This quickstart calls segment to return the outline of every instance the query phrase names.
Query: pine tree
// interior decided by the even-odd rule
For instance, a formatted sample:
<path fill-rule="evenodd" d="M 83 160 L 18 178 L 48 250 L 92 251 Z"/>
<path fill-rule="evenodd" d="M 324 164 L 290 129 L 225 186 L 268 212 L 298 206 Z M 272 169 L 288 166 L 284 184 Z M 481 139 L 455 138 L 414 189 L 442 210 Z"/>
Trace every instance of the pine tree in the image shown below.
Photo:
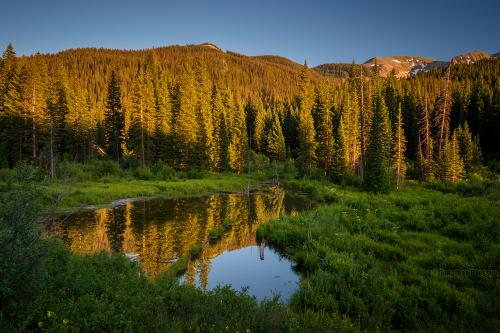
<path fill-rule="evenodd" d="M 154 86 L 154 94 L 156 114 L 155 115 L 155 128 L 154 139 L 155 159 L 164 161 L 165 162 L 171 162 L 172 148 L 172 126 L 173 128 L 172 120 L 172 106 L 169 88 L 168 87 L 168 78 L 167 73 L 156 70 L 155 78 L 153 82 Z"/>
<path fill-rule="evenodd" d="M 442 90 L 439 97 L 439 105 L 435 114 L 434 120 L 437 131 L 437 136 L 435 141 L 437 142 L 437 157 L 440 161 L 442 157 L 442 151 L 445 143 L 449 135 L 449 126 L 450 110 L 451 102 L 450 83 L 451 63 L 447 69 L 446 73 L 446 77 L 444 81 Z"/>
<path fill-rule="evenodd" d="M 29 127 L 31 146 L 31 155 L 33 159 L 37 159 L 40 143 L 39 133 L 44 129 L 40 126 L 46 122 L 46 90 L 48 71 L 45 61 L 39 56 L 35 56 L 26 65 L 26 76 L 25 105 L 26 113 L 29 119 Z"/>
<path fill-rule="evenodd" d="M 361 150 L 360 143 L 360 129 L 361 129 L 359 117 L 359 108 L 357 105 L 356 99 L 352 97 L 352 93 L 346 93 L 342 101 L 340 114 L 343 120 L 343 126 L 348 157 L 348 164 L 351 171 L 353 173 L 358 169 L 360 161 L 360 154 Z"/>
<path fill-rule="evenodd" d="M 134 82 L 132 100 L 132 111 L 127 146 L 137 154 L 140 166 L 144 167 L 151 162 L 153 155 L 153 138 L 156 131 L 155 121 L 156 111 L 154 95 L 154 88 L 153 83 L 146 71 L 142 71 L 137 76 Z"/>
<path fill-rule="evenodd" d="M 89 137 L 93 126 L 95 126 L 92 122 L 92 115 L 85 112 L 89 110 L 86 108 L 87 100 L 84 91 L 78 89 L 77 91 L 68 91 L 68 112 L 65 118 L 66 127 L 71 134 L 68 139 L 67 148 L 70 155 L 72 155 L 74 160 L 80 161 L 84 161 L 86 150 L 87 152 L 86 142 L 88 142 L 87 138 Z"/>
<path fill-rule="evenodd" d="M 421 179 L 425 181 L 432 181 L 435 177 L 435 172 L 436 166 L 433 157 L 433 143 L 431 123 L 430 119 L 431 119 L 427 96 L 426 95 L 423 108 L 421 110 L 418 122 L 419 131 L 418 142 L 418 164 L 420 169 L 421 175 Z"/>
<path fill-rule="evenodd" d="M 341 117 L 334 138 L 334 144 L 332 164 L 329 173 L 330 178 L 333 182 L 340 183 L 342 182 L 344 177 L 349 173 L 349 166 L 348 149 L 345 136 L 344 125 L 344 120 L 342 116 Z"/>
<path fill-rule="evenodd" d="M 0 125 L 1 145 L 0 154 L 4 160 L 2 164 L 5 166 L 13 167 L 18 160 L 22 159 L 23 145 L 23 116 L 22 112 L 23 108 L 23 97 L 22 84 L 20 74 L 20 69 L 18 65 L 16 55 L 11 43 L 9 43 L 2 56 L 2 65 L 1 82 L 2 84 L 0 96 Z"/>
<path fill-rule="evenodd" d="M 266 139 L 264 134 L 265 126 L 265 113 L 264 108 L 260 100 L 252 100 L 248 105 L 246 109 L 247 115 L 248 134 L 251 145 L 251 149 L 258 153 L 263 153 L 266 142 Z"/>
<path fill-rule="evenodd" d="M 470 129 L 473 134 L 477 134 L 480 132 L 484 125 L 483 121 L 486 114 L 490 108 L 490 96 L 488 86 L 484 79 L 483 75 L 480 75 L 478 79 L 474 81 L 469 103 L 467 117 L 467 122 L 469 123 Z"/>
<path fill-rule="evenodd" d="M 196 113 L 196 102 L 194 86 L 194 75 L 191 67 L 186 66 L 183 71 L 180 81 L 176 88 L 174 114 L 174 124 L 173 135 L 175 139 L 175 148 L 176 164 L 179 169 L 186 169 L 190 167 L 195 159 L 195 151 L 198 137 L 199 129 Z"/>
<path fill-rule="evenodd" d="M 315 104 L 313 111 L 315 115 L 316 123 L 315 121 L 317 149 L 316 153 L 318 165 L 323 169 L 324 176 L 326 176 L 331 166 L 333 151 L 333 135 L 332 131 L 333 127 L 331 114 L 328 101 L 328 95 L 325 86 L 321 86 L 317 93 Z"/>
<path fill-rule="evenodd" d="M 497 139 L 497 133 L 500 126 L 500 77 L 497 77 L 494 82 L 493 93 L 491 101 L 491 107 L 485 110 L 484 109 L 483 122 L 483 127 L 481 131 L 481 136 L 482 150 L 484 153 L 485 157 L 489 157 L 491 159 L 500 159 L 500 140 Z"/>
<path fill-rule="evenodd" d="M 391 137 L 390 123 L 388 115 L 388 111 L 383 96 L 379 93 L 374 96 L 373 115 L 372 123 L 370 133 L 370 140 L 366 156 L 366 166 L 364 182 L 365 187 L 370 190 L 376 192 L 387 192 L 391 187 L 391 162 L 392 158 L 391 153 Z"/>
<path fill-rule="evenodd" d="M 275 112 L 272 125 L 269 132 L 267 136 L 267 150 L 269 157 L 273 160 L 284 160 L 286 151 L 285 142 L 280 122 L 276 113 Z"/>
<path fill-rule="evenodd" d="M 212 155 L 213 149 L 213 122 L 212 109 L 210 104 L 211 100 L 211 91 L 206 66 L 204 62 L 198 62 L 196 69 L 196 93 L 197 101 L 196 110 L 199 128 L 198 149 L 198 160 L 197 165 L 204 169 L 209 169 L 213 163 L 214 156 Z"/>
<path fill-rule="evenodd" d="M 442 163 L 442 169 L 443 179 L 449 182 L 455 183 L 462 179 L 464 170 L 463 163 L 460 154 L 460 150 L 458 140 L 458 135 L 457 131 L 454 131 L 451 140 L 449 140 L 444 144 Z"/>
<path fill-rule="evenodd" d="M 385 81 L 384 98 L 386 105 L 388 109 L 389 118 L 391 123 L 391 128 L 394 132 L 396 130 L 396 126 L 398 109 L 398 97 L 396 89 L 396 78 L 394 69 L 389 72 L 389 73 Z"/>
<path fill-rule="evenodd" d="M 212 90 L 211 105 L 212 123 L 213 127 L 211 159 L 211 164 L 210 169 L 213 171 L 220 171 L 225 168 L 223 154 L 224 156 L 223 146 L 223 139 L 226 144 L 227 130 L 225 120 L 225 116 L 224 107 L 221 95 L 219 90 L 214 86 Z"/>
<path fill-rule="evenodd" d="M 228 163 L 231 170 L 239 174 L 243 171 L 244 167 L 244 163 L 246 156 L 247 133 L 244 110 L 240 102 L 237 101 L 233 110 L 233 113 L 231 121 L 230 136 L 230 141 L 228 149 Z"/>
<path fill-rule="evenodd" d="M 47 108 L 49 127 L 49 145 L 50 167 L 50 172 L 51 178 L 55 178 L 56 160 L 58 154 L 63 154 L 67 152 L 66 148 L 70 133 L 68 131 L 66 124 L 66 117 L 69 112 L 67 98 L 67 88 L 64 76 L 60 68 L 59 68 L 49 84 L 49 88 L 47 102 Z"/>
<path fill-rule="evenodd" d="M 314 102 L 314 93 L 313 88 L 310 81 L 308 68 L 307 61 L 305 61 L 300 74 L 299 81 L 298 86 L 299 84 L 299 91 L 298 102 L 300 111 L 306 111 L 311 112 Z"/>
<path fill-rule="evenodd" d="M 396 187 L 398 189 L 401 187 L 402 181 L 405 177 L 406 171 L 406 161 L 405 157 L 406 147 L 406 141 L 404 131 L 404 127 L 401 110 L 401 105 L 399 105 L 398 112 L 395 124 L 394 147 L 393 168 Z"/>
<path fill-rule="evenodd" d="M 120 82 L 116 71 L 112 71 L 110 81 L 108 87 L 106 110 L 103 127 L 104 127 L 105 139 L 106 146 L 105 147 L 106 153 L 115 161 L 120 162 L 123 154 L 124 138 L 124 116 L 122 108 Z"/>
<path fill-rule="evenodd" d="M 316 166 L 316 149 L 317 145 L 315 139 L 315 132 L 313 120 L 311 113 L 306 110 L 300 112 L 298 131 L 299 151 L 297 161 L 297 166 L 299 171 L 302 176 L 311 175 Z"/>

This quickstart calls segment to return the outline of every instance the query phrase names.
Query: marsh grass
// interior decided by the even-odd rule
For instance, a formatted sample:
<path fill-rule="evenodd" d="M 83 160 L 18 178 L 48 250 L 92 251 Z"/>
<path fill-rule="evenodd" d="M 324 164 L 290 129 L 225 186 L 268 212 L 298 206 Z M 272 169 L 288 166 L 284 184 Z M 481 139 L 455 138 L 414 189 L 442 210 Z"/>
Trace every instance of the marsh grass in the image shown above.
<path fill-rule="evenodd" d="M 437 184 L 425 186 L 409 185 L 404 189 L 385 195 L 366 194 L 355 188 L 333 186 L 327 183 L 311 181 L 290 181 L 286 186 L 309 193 L 319 200 L 335 203 L 292 217 L 282 217 L 258 228 L 258 236 L 293 259 L 299 270 L 306 274 L 299 290 L 292 298 L 291 307 L 296 311 L 324 312 L 346 317 L 361 330 L 448 331 L 492 331 L 500 325 L 500 278 L 494 272 L 500 273 L 500 208 L 498 183 L 483 184 Z"/>

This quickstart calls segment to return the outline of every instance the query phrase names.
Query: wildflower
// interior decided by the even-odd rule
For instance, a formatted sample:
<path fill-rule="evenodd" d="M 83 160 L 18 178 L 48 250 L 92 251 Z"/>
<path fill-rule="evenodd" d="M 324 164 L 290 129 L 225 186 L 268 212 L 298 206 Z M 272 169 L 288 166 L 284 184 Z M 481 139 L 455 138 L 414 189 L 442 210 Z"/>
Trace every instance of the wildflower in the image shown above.
<path fill-rule="evenodd" d="M 62 323 L 65 325 L 68 325 L 69 321 L 68 319 L 63 319 Z"/>
<path fill-rule="evenodd" d="M 54 312 L 49 310 L 48 312 L 47 310 L 47 317 L 50 318 L 56 314 Z"/>

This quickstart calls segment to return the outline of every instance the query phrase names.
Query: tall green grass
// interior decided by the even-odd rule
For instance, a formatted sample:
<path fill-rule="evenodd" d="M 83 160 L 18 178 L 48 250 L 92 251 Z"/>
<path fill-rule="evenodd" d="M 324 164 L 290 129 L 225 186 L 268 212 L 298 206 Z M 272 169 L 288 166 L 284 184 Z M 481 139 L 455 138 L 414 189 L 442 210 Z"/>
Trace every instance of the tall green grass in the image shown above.
<path fill-rule="evenodd" d="M 334 203 L 294 217 L 284 217 L 261 226 L 258 230 L 258 236 L 291 257 L 306 277 L 302 282 L 301 288 L 291 301 L 291 307 L 296 311 L 310 311 L 346 317 L 361 330 L 374 331 L 494 331 L 500 324 L 500 216 L 499 183 L 480 186 L 473 184 L 444 185 L 425 186 L 411 186 L 387 195 L 368 194 L 352 188 L 341 188 L 320 182 L 292 181 L 287 186 L 307 192 L 321 200 L 333 201 Z"/>

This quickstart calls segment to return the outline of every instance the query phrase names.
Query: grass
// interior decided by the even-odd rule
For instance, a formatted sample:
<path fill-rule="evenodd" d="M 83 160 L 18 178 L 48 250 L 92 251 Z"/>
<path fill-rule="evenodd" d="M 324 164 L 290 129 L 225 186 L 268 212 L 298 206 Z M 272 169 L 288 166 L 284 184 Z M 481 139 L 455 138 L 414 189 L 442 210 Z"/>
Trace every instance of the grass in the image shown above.
<path fill-rule="evenodd" d="M 299 270 L 306 274 L 299 291 L 292 297 L 291 308 L 296 311 L 309 311 L 325 313 L 348 318 L 349 322 L 362 330 L 380 331 L 494 331 L 500 324 L 500 250 L 500 184 L 490 184 L 482 187 L 472 184 L 425 186 L 411 185 L 404 189 L 385 195 L 369 194 L 350 187 L 343 188 L 320 182 L 308 181 L 290 181 L 287 186 L 310 193 L 318 199 L 335 203 L 292 217 L 284 217 L 261 226 L 257 235 L 293 259 Z"/>
<path fill-rule="evenodd" d="M 24 182 L 23 175 L 29 172 L 43 195 L 47 206 L 56 206 L 57 210 L 62 212 L 69 211 L 86 206 L 108 206 L 115 200 L 127 198 L 161 196 L 168 197 L 197 196 L 209 194 L 216 192 L 234 192 L 247 190 L 248 186 L 254 186 L 262 182 L 269 177 L 268 172 L 259 171 L 237 175 L 233 173 L 214 173 L 199 170 L 177 171 L 162 162 L 157 163 L 148 168 L 122 169 L 118 164 L 103 160 L 98 160 L 83 164 L 68 162 L 61 162 L 58 166 L 57 179 L 53 180 L 48 179 L 46 174 L 39 169 L 29 164 L 21 164 L 15 169 L 0 169 L 0 193 L 9 191 L 19 186 Z M 269 170 L 274 174 L 276 168 Z"/>
<path fill-rule="evenodd" d="M 67 182 L 59 181 L 47 183 L 46 185 L 41 185 L 41 189 L 50 197 L 62 197 L 58 206 L 60 210 L 66 210 L 87 205 L 107 205 L 116 199 L 149 196 L 163 196 L 167 197 L 194 196 L 203 195 L 221 191 L 242 191 L 250 184 L 251 186 L 259 183 L 260 178 L 250 175 L 239 176 L 232 174 L 209 174 L 205 179 L 187 179 L 172 181 L 140 180 L 119 179 L 105 180 L 104 182 L 94 181 L 74 181 Z"/>
<path fill-rule="evenodd" d="M 102 253 L 91 255 L 71 254 L 67 247 L 52 240 L 36 238 L 38 234 L 32 225 L 45 199 L 63 193 L 60 207 L 66 208 L 89 204 L 107 204 L 117 198 L 160 195 L 170 196 L 197 195 L 218 191 L 237 191 L 266 178 L 265 174 L 259 173 L 241 176 L 205 174 L 201 180 L 196 173 L 188 178 L 166 169 L 133 171 L 137 175 L 117 174 L 125 171 L 97 163 L 83 171 L 77 168 L 63 181 L 28 184 L 31 176 L 21 170 L 18 175 L 0 172 L 0 181 L 7 190 L 0 200 L 0 247 L 3 278 L 0 282 L 0 325 L 1 331 L 110 331 L 133 332 L 149 331 L 194 332 L 368 332 L 377 331 L 434 332 L 494 332 L 500 324 L 500 183 L 493 182 L 434 183 L 419 185 L 409 183 L 406 188 L 383 195 L 368 194 L 355 187 L 341 187 L 314 180 L 285 180 L 286 188 L 306 193 L 324 204 L 314 210 L 274 220 L 258 227 L 258 237 L 292 259 L 303 276 L 300 287 L 287 306 L 275 299 L 260 303 L 244 291 L 240 292 L 224 287 L 205 292 L 179 283 L 176 277 L 186 271 L 190 257 L 196 257 L 203 249 L 200 243 L 191 248 L 189 257 L 181 257 L 154 281 L 147 279 L 139 266 L 119 254 Z M 221 237 L 230 226 L 229 220 L 210 236 Z"/>

